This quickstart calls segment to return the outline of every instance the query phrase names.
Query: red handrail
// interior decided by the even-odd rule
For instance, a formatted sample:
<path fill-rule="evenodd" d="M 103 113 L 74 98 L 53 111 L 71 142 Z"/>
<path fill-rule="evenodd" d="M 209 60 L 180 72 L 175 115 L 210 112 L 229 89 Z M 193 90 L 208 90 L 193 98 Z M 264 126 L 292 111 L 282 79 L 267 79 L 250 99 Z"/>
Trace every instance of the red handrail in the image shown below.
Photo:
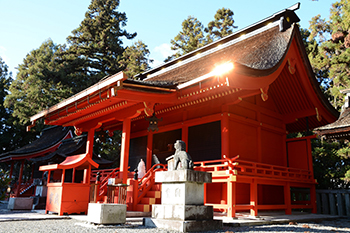
<path fill-rule="evenodd" d="M 167 165 L 161 164 L 156 164 L 150 168 L 147 172 L 139 181 L 138 189 L 137 202 L 138 204 L 141 200 L 141 198 L 145 196 L 145 195 L 150 189 L 155 182 L 154 181 L 155 176 L 155 172 L 160 171 L 166 171 L 167 169 Z"/>

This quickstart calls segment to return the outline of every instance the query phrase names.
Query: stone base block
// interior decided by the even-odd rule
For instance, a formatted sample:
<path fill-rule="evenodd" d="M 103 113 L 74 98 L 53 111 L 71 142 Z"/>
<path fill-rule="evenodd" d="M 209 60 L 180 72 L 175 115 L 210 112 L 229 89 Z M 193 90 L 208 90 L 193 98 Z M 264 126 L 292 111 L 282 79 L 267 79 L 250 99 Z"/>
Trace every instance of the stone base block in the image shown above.
<path fill-rule="evenodd" d="M 212 220 L 213 218 L 213 207 L 211 206 L 197 205 L 167 205 L 161 204 L 163 205 L 152 205 L 152 218 L 161 219 L 185 220 Z"/>
<path fill-rule="evenodd" d="M 212 177 L 211 173 L 204 172 L 187 169 L 183 170 L 162 171 L 160 171 L 155 173 L 155 182 L 165 183 L 184 182 L 208 183 L 212 183 Z"/>
<path fill-rule="evenodd" d="M 33 202 L 33 198 L 27 197 L 14 197 L 9 199 L 8 208 L 10 210 L 31 210 L 32 208 Z"/>
<path fill-rule="evenodd" d="M 161 196 L 162 204 L 177 205 L 204 205 L 204 185 L 205 184 L 201 183 L 185 182 L 187 183 L 162 183 L 162 191 Z"/>
<path fill-rule="evenodd" d="M 178 220 L 158 219 L 148 218 L 144 218 L 144 225 L 150 227 L 156 227 L 158 228 L 170 230 L 182 232 L 195 232 L 206 231 L 217 230 L 222 229 L 222 221 L 220 220 L 208 220 L 200 221 L 190 220 L 184 221 Z"/>
<path fill-rule="evenodd" d="M 93 203 L 89 203 L 88 208 L 88 213 L 87 220 L 94 223 L 99 224 L 116 224 L 125 223 L 126 221 L 126 210 L 127 206 L 123 204 L 109 204 Z"/>

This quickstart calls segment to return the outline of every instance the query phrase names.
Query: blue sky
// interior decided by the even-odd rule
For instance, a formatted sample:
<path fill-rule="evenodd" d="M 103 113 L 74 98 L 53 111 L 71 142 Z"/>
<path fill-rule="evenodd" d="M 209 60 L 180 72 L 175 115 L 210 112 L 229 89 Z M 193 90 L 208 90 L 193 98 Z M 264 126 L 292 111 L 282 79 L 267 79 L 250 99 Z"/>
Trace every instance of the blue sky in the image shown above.
<path fill-rule="evenodd" d="M 171 53 L 170 42 L 181 30 L 181 22 L 190 15 L 195 17 L 206 26 L 214 17 L 215 12 L 221 7 L 230 8 L 234 13 L 234 20 L 238 30 L 248 26 L 296 3 L 296 0 L 180 0 L 172 1 L 160 0 L 121 0 L 118 11 L 126 13 L 128 20 L 126 28 L 128 32 L 137 32 L 137 37 L 131 41 L 124 40 L 124 45 L 128 45 L 141 39 L 146 44 L 151 52 L 150 58 L 155 60 L 152 66 L 158 65 Z M 44 41 L 50 38 L 57 44 L 65 44 L 67 36 L 71 35 L 71 31 L 78 27 L 91 1 L 87 0 L 6 0 L 0 0 L 0 55 L 13 73 L 17 73 L 16 67 L 20 64 L 29 52 L 40 47 Z M 301 27 L 308 28 L 312 17 L 320 13 L 323 18 L 328 18 L 331 5 L 336 0 L 303 0 L 300 9 L 296 12 L 301 20 Z"/>

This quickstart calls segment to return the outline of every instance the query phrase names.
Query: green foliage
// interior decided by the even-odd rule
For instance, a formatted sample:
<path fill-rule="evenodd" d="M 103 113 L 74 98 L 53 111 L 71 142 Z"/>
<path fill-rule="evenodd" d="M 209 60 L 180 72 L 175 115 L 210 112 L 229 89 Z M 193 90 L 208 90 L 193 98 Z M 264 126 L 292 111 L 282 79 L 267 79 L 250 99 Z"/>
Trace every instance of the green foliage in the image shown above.
<path fill-rule="evenodd" d="M 112 165 L 112 167 L 116 167 L 119 166 L 120 159 L 120 150 L 121 136 L 121 132 L 119 129 L 118 131 L 114 131 L 113 135 L 109 135 L 109 133 L 105 131 L 99 131 L 95 133 L 94 153 L 101 157 L 110 161 L 115 161 Z"/>
<path fill-rule="evenodd" d="M 76 93 L 94 84 L 107 75 L 111 75 L 121 71 L 123 67 L 119 62 L 125 49 L 122 45 L 122 38 L 131 39 L 135 37 L 136 33 L 131 34 L 122 28 L 126 26 L 127 18 L 125 13 L 118 12 L 119 1 L 115 0 L 92 0 L 84 19 L 78 28 L 72 31 L 72 35 L 67 38 L 68 43 L 68 47 L 61 50 L 62 63 L 69 74 L 69 78 L 73 84 L 73 92 Z"/>
<path fill-rule="evenodd" d="M 340 93 L 340 90 L 349 88 L 350 81 L 349 77 L 350 73 L 350 24 L 350 2 L 346 0 L 342 0 L 333 4 L 331 8 L 329 20 L 322 19 L 320 15 L 315 16 L 310 22 L 310 32 L 309 41 L 316 40 L 318 44 L 317 49 L 313 54 L 309 54 L 309 58 L 312 65 L 316 72 L 320 74 L 318 77 L 322 77 L 325 81 L 324 83 L 330 83 L 326 90 L 328 94 L 332 99 L 332 103 L 338 110 L 342 106 L 343 100 L 343 94 Z"/>
<path fill-rule="evenodd" d="M 168 57 L 165 61 L 166 62 L 202 47 L 207 44 L 213 41 L 224 37 L 232 34 L 234 28 L 238 28 L 232 24 L 234 24 L 233 16 L 234 14 L 230 9 L 222 8 L 215 13 L 214 20 L 208 23 L 208 27 L 204 28 L 202 24 L 196 17 L 190 16 L 182 22 L 182 29 L 175 38 L 171 40 L 171 49 L 175 51 L 174 55 Z"/>
<path fill-rule="evenodd" d="M 4 104 L 5 98 L 8 93 L 8 88 L 12 80 L 11 76 L 12 75 L 8 73 L 8 67 L 2 59 L 0 56 L 0 122 L 2 127 L 0 127 L 0 153 L 5 151 L 9 146 L 11 139 L 11 132 L 10 134 L 11 127 L 9 124 L 8 120 L 11 116 L 11 112 L 6 108 L 5 109 Z"/>
<path fill-rule="evenodd" d="M 147 47 L 142 41 L 137 41 L 139 42 L 135 42 L 132 46 L 127 47 L 123 53 L 122 58 L 118 63 L 123 67 L 123 70 L 129 78 L 133 78 L 136 75 L 145 71 L 150 68 L 149 63 L 153 62 L 151 61 L 153 60 L 148 59 L 150 52 Z"/>
<path fill-rule="evenodd" d="M 4 169 L 0 169 L 0 200 L 4 200 L 8 197 L 7 194 L 7 190 L 8 186 L 11 181 L 10 177 L 9 179 L 9 174 L 8 172 L 3 170 Z"/>
<path fill-rule="evenodd" d="M 71 89 L 69 86 L 69 80 L 65 79 L 65 74 L 60 69 L 59 65 L 56 61 L 56 52 L 59 47 L 54 44 L 52 40 L 47 40 L 37 49 L 30 52 L 19 66 L 19 72 L 15 80 L 11 84 L 9 88 L 10 94 L 7 95 L 4 103 L 5 107 L 13 109 L 13 116 L 19 119 L 19 122 L 12 122 L 24 125 L 29 122 L 29 118 L 33 115 L 57 103 L 72 94 Z"/>
<path fill-rule="evenodd" d="M 234 23 L 233 16 L 234 14 L 230 9 L 226 8 L 222 8 L 218 10 L 214 16 L 215 20 L 208 23 L 208 27 L 206 29 L 205 27 L 205 32 L 209 34 L 207 36 L 208 40 L 206 41 L 210 42 L 214 41 L 214 40 L 222 38 L 229 35 L 233 33 L 233 29 L 237 28 L 238 27 L 233 25 Z"/>
<path fill-rule="evenodd" d="M 9 94 L 9 87 L 12 80 L 11 73 L 8 73 L 8 68 L 7 66 L 0 57 L 0 112 L 1 116 L 0 121 L 1 121 L 0 134 L 0 153 L 3 153 L 7 151 L 13 150 L 17 148 L 26 144 L 35 137 L 35 133 L 25 133 L 25 126 L 18 124 L 19 119 L 13 116 L 12 117 L 13 110 L 13 106 L 7 108 L 4 104 L 6 96 Z"/>
<path fill-rule="evenodd" d="M 350 151 L 348 142 L 330 142 L 319 140 L 313 140 L 312 144 L 313 148 L 313 160 L 315 180 L 316 179 L 318 183 L 316 188 L 323 189 L 332 189 L 349 188 L 350 186 L 346 179 L 346 174 L 350 175 L 349 174 L 350 166 L 350 157 L 348 156 Z"/>
<path fill-rule="evenodd" d="M 178 57 L 182 55 L 190 52 L 205 45 L 206 43 L 205 37 L 203 32 L 204 28 L 202 24 L 197 18 L 190 16 L 187 19 L 182 22 L 182 31 L 172 40 L 171 41 L 172 46 L 171 49 L 176 51 L 175 57 Z"/>

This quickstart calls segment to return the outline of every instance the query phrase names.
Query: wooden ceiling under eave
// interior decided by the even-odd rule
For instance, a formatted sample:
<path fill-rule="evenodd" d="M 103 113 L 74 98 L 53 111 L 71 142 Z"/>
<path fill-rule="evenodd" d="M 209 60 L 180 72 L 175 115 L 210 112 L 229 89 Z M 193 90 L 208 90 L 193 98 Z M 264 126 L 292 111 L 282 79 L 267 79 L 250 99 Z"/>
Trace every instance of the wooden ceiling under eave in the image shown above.
<path fill-rule="evenodd" d="M 296 33 L 290 47 L 286 58 L 289 59 L 280 75 L 270 86 L 268 90 L 279 112 L 283 116 L 286 127 L 287 133 L 306 131 L 332 122 L 336 119 L 338 114 L 321 92 L 312 70 L 311 66 L 308 60 L 303 47 L 300 47 L 302 42 L 299 33 Z M 290 63 L 293 63 L 294 70 L 290 71 Z"/>

